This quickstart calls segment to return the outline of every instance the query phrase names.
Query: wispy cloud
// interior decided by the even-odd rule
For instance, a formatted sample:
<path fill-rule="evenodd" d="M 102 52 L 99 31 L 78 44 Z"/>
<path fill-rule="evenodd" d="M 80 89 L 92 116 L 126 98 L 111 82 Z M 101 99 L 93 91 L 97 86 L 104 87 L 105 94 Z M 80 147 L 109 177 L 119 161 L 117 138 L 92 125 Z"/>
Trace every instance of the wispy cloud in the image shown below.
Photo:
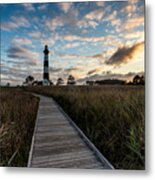
<path fill-rule="evenodd" d="M 39 60 L 39 54 L 35 52 L 34 52 L 22 47 L 17 47 L 13 46 L 15 47 L 11 47 L 7 50 L 7 54 L 8 58 L 16 59 L 20 60 L 19 61 L 20 64 L 23 60 L 26 60 L 27 65 L 37 65 L 37 60 Z M 21 59 L 21 62 L 20 61 Z"/>
<path fill-rule="evenodd" d="M 71 68 L 66 68 L 65 71 L 71 73 L 72 71 L 76 71 L 81 69 L 77 67 L 69 67 Z"/>
<path fill-rule="evenodd" d="M 35 32 L 30 32 L 29 35 L 30 36 L 35 39 L 39 39 L 41 36 L 41 32 L 37 31 L 33 31 Z"/>
<path fill-rule="evenodd" d="M 58 73 L 64 70 L 63 69 L 63 68 L 50 67 L 49 70 L 50 72 L 54 73 Z"/>
<path fill-rule="evenodd" d="M 126 33 L 124 34 L 135 32 L 135 29 L 141 27 L 145 28 L 144 27 L 144 16 L 140 16 L 136 17 L 131 17 L 121 22 L 121 24 L 118 24 L 118 26 L 116 28 L 117 33 L 122 33 L 122 34 Z"/>
<path fill-rule="evenodd" d="M 31 11 L 35 11 L 35 9 L 33 5 L 34 4 L 26 3 L 21 5 L 26 9 L 24 10 Z"/>
<path fill-rule="evenodd" d="M 100 21 L 103 17 L 105 13 L 103 10 L 104 9 L 97 9 L 99 10 L 95 10 L 85 15 L 85 18 L 89 20 L 95 20 Z"/>
<path fill-rule="evenodd" d="M 24 17 L 22 16 L 18 17 L 12 16 L 10 21 L 8 22 L 2 23 L 1 26 L 2 30 L 11 31 L 12 29 L 16 29 L 22 27 L 29 27 L 30 25 L 29 21 Z"/>
<path fill-rule="evenodd" d="M 98 73 L 102 71 L 103 71 L 103 67 L 100 67 L 93 69 L 89 71 L 88 71 L 87 75 L 89 75 L 89 76 L 93 74 Z"/>
<path fill-rule="evenodd" d="M 32 40 L 31 40 L 27 38 L 13 38 L 11 42 L 16 46 L 18 46 L 27 45 L 32 46 Z"/>
<path fill-rule="evenodd" d="M 66 35 L 65 37 L 64 35 L 64 40 L 69 41 L 75 41 L 75 40 L 87 42 L 101 42 L 105 40 L 105 39 L 104 35 L 103 37 L 95 37 L 85 36 L 71 35 Z"/>
<path fill-rule="evenodd" d="M 40 11 L 45 10 L 46 10 L 48 6 L 48 4 L 43 4 L 39 6 L 38 5 L 38 10 L 42 10 Z"/>

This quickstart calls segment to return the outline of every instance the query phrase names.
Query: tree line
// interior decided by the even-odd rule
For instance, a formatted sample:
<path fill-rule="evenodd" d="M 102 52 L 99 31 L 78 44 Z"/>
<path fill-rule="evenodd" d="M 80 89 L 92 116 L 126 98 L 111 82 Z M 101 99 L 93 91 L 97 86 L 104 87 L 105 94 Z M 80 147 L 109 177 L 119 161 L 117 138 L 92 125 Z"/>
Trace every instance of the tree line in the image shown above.
<path fill-rule="evenodd" d="M 33 76 L 29 75 L 29 77 L 28 75 L 23 83 L 23 85 L 35 85 L 33 86 L 39 85 L 43 85 L 43 81 L 41 81 L 35 80 Z M 75 85 L 76 83 L 76 81 L 74 77 L 75 76 L 69 75 L 67 81 L 67 85 Z M 64 85 L 65 84 L 63 79 L 60 77 L 59 79 L 58 77 L 56 84 L 55 85 Z M 53 82 L 49 80 L 49 85 L 53 85 L 55 84 Z"/>
<path fill-rule="evenodd" d="M 144 85 L 145 83 L 145 79 L 143 75 L 142 76 L 136 75 L 135 75 L 132 80 L 132 81 L 127 82 L 123 80 L 115 79 L 107 79 L 103 80 L 89 81 L 91 80 L 86 81 L 86 85 L 109 85 L 107 84 L 112 85 Z M 43 81 L 39 81 L 35 80 L 33 76 L 29 75 L 29 77 L 28 75 L 23 83 L 23 85 L 32 85 L 36 86 L 39 85 L 43 85 Z M 67 81 L 66 85 L 75 85 L 76 83 L 75 77 L 73 75 L 69 75 L 67 79 Z M 55 85 L 59 86 L 61 85 L 65 85 L 64 81 L 60 76 L 57 80 L 56 84 Z M 54 83 L 51 81 L 49 81 L 49 85 L 54 85 Z"/>

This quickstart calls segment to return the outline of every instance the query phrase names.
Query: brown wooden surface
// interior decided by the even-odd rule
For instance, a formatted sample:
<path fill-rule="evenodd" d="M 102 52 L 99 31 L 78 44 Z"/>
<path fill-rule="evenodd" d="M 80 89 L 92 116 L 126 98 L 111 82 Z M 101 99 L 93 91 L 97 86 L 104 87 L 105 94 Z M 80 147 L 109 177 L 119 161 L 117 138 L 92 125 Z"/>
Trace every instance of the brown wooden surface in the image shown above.
<path fill-rule="evenodd" d="M 34 135 L 31 146 L 31 150 L 30 150 L 28 166 L 30 167 L 65 168 L 77 168 L 84 169 L 82 168 L 97 169 L 112 169 L 112 166 L 109 165 L 109 163 L 101 161 L 99 157 L 98 158 L 95 152 L 85 143 L 85 139 L 80 136 L 77 130 L 72 125 L 65 115 L 60 110 L 58 105 L 54 102 L 52 98 L 45 97 L 40 95 L 40 102 L 39 106 L 38 115 L 35 127 Z"/>

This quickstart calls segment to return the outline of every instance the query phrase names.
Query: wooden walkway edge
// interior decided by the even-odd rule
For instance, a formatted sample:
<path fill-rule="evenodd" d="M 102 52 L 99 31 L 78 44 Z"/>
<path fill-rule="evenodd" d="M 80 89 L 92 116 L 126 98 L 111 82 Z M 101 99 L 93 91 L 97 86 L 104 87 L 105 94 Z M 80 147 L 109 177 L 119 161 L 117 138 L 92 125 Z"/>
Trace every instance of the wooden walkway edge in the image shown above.
<path fill-rule="evenodd" d="M 40 167 L 45 168 L 68 168 L 89 169 L 115 169 L 109 162 L 99 151 L 94 145 L 77 126 L 69 117 L 57 103 L 51 98 L 40 95 L 35 95 L 40 98 L 39 106 L 33 136 L 30 150 L 29 155 L 28 163 L 28 167 L 33 167 L 38 168 Z"/>

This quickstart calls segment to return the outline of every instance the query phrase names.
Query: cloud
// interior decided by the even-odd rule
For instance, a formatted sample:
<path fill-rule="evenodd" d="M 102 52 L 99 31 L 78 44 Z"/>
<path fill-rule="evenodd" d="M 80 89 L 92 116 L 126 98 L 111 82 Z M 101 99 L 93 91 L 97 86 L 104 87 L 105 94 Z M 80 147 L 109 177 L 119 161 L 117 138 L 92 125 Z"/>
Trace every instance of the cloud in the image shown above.
<path fill-rule="evenodd" d="M 93 43 L 97 42 L 100 42 L 105 40 L 105 37 L 104 36 L 100 37 L 93 37 L 85 36 L 71 35 L 66 35 L 65 37 L 64 35 L 64 40 L 69 41 L 76 41 L 74 40 L 89 42 L 95 42 Z"/>
<path fill-rule="evenodd" d="M 70 11 L 68 12 L 70 13 L 59 16 L 57 16 L 51 19 L 49 18 L 45 21 L 45 25 L 50 31 L 54 31 L 61 27 L 69 27 L 70 25 L 70 28 L 77 30 L 78 26 L 79 19 L 78 21 L 77 17 L 78 11 L 76 10 L 72 11 Z"/>
<path fill-rule="evenodd" d="M 10 81 L 11 85 L 23 84 L 22 83 L 28 75 L 33 75 L 33 68 L 32 70 L 29 66 L 27 69 L 27 64 L 23 64 L 22 62 L 22 64 L 18 62 L 19 65 L 22 65 L 18 67 L 16 63 L 12 62 L 14 63 L 9 64 L 9 67 L 8 65 L 8 61 L 6 62 L 5 63 L 1 69 L 1 84 L 5 85 L 8 81 L 9 83 Z"/>
<path fill-rule="evenodd" d="M 59 4 L 60 9 L 66 13 L 68 13 L 72 6 L 72 2 L 63 2 L 65 3 L 61 2 Z"/>
<path fill-rule="evenodd" d="M 144 16 L 139 16 L 141 17 L 132 17 L 131 19 L 131 17 L 127 19 L 123 22 L 122 22 L 120 26 L 119 24 L 116 28 L 117 34 L 118 32 L 121 33 L 128 33 L 135 32 L 135 29 L 139 27 L 143 27 L 144 25 Z"/>
<path fill-rule="evenodd" d="M 134 5 L 135 4 L 136 4 L 140 1 L 138 0 L 130 0 L 129 3 Z"/>
<path fill-rule="evenodd" d="M 96 5 L 100 7 L 104 7 L 105 6 L 105 2 L 103 1 L 98 1 L 97 0 Z"/>
<path fill-rule="evenodd" d="M 32 65 L 37 65 L 37 60 L 39 60 L 39 56 L 38 53 L 34 52 L 31 51 L 25 48 L 21 47 L 17 47 L 13 46 L 15 47 L 10 47 L 7 51 L 7 55 L 9 58 L 21 60 L 21 62 L 19 60 L 19 63 L 22 63 L 24 59 L 25 61 L 23 62 L 26 62 L 26 65 L 30 65 L 34 66 Z"/>
<path fill-rule="evenodd" d="M 98 59 L 96 60 L 99 60 L 100 64 L 102 64 L 106 62 L 107 58 L 111 56 L 112 53 L 113 55 L 114 51 L 115 50 L 111 49 L 109 50 L 108 50 L 100 54 L 97 54 L 91 57 Z"/>
<path fill-rule="evenodd" d="M 85 18 L 89 20 L 95 20 L 100 21 L 103 17 L 105 13 L 104 13 L 103 9 L 97 9 L 99 10 L 95 10 L 85 15 Z"/>
<path fill-rule="evenodd" d="M 134 45 L 131 47 L 123 47 L 118 49 L 110 58 L 106 63 L 110 65 L 115 65 L 115 66 L 119 65 L 123 63 L 126 63 L 132 59 L 134 59 L 139 52 L 144 51 L 144 42 L 140 42 L 142 43 L 138 43 Z"/>
<path fill-rule="evenodd" d="M 41 36 L 41 32 L 37 31 L 29 33 L 30 36 L 35 39 L 39 39 Z"/>
<path fill-rule="evenodd" d="M 132 4 L 126 6 L 120 11 L 123 13 L 125 13 L 130 14 L 131 12 L 131 14 L 135 12 L 136 8 L 136 6 Z"/>
<path fill-rule="evenodd" d="M 144 31 L 138 31 L 134 32 L 125 34 L 122 34 L 122 37 L 125 37 L 125 39 L 137 39 L 141 41 L 141 42 L 144 41 L 145 36 L 144 35 Z"/>
<path fill-rule="evenodd" d="M 96 21 L 92 20 L 87 20 L 84 19 L 77 21 L 77 26 L 80 28 L 87 28 L 91 27 L 95 29 L 98 25 L 98 23 Z"/>
<path fill-rule="evenodd" d="M 144 18 L 142 15 L 141 17 L 131 18 L 126 21 L 123 25 L 123 29 L 127 30 L 131 30 L 137 27 L 144 25 Z"/>
<path fill-rule="evenodd" d="M 12 15 L 11 20 L 12 21 L 3 23 L 1 25 L 2 30 L 11 31 L 11 30 L 16 29 L 22 27 L 29 27 L 29 25 L 30 25 L 28 20 L 24 17 L 20 16 L 22 17 L 17 17 L 13 16 Z"/>
<path fill-rule="evenodd" d="M 28 45 L 32 45 L 32 41 L 30 39 L 24 38 L 13 38 L 11 42 L 16 46 Z"/>
<path fill-rule="evenodd" d="M 63 71 L 63 69 L 61 68 L 50 67 L 49 70 L 51 73 L 57 73 Z"/>
<path fill-rule="evenodd" d="M 50 29 L 48 30 L 54 31 L 59 27 L 63 26 L 64 24 L 64 18 L 60 17 L 62 16 L 58 16 L 50 20 L 48 19 L 45 23 L 45 25 Z"/>
<path fill-rule="evenodd" d="M 100 68 L 91 69 L 93 70 L 88 71 L 87 75 L 91 75 L 97 73 L 98 73 L 102 70 L 103 72 L 103 67 L 98 67 Z"/>
<path fill-rule="evenodd" d="M 33 5 L 34 4 L 26 3 L 21 5 L 26 9 L 24 10 L 31 11 L 35 11 L 35 9 Z"/>
<path fill-rule="evenodd" d="M 109 22 L 111 22 L 111 25 L 115 27 L 116 26 L 120 24 L 121 22 L 121 20 L 119 19 L 113 19 Z"/>
<path fill-rule="evenodd" d="M 77 55 L 72 54 L 74 55 L 70 54 L 72 55 L 66 54 L 60 54 L 58 55 L 62 58 L 68 59 L 72 59 L 81 58 L 81 56 Z"/>
<path fill-rule="evenodd" d="M 46 10 L 48 6 L 48 4 L 45 4 L 38 6 L 38 10 Z"/>
<path fill-rule="evenodd" d="M 70 72 L 79 70 L 79 68 L 77 67 L 71 67 L 64 70 L 69 73 L 70 73 Z"/>
<path fill-rule="evenodd" d="M 115 20 L 118 13 L 115 9 L 114 11 L 110 11 L 102 20 L 104 23 L 104 21 L 111 22 L 113 20 Z"/>
<path fill-rule="evenodd" d="M 73 48 L 79 46 L 81 44 L 78 42 L 74 42 L 76 43 L 68 43 L 63 47 L 66 48 Z"/>
<path fill-rule="evenodd" d="M 127 81 L 131 81 L 135 75 L 140 75 L 140 76 L 144 75 L 144 72 L 129 72 L 125 74 L 118 73 L 114 73 L 110 72 L 109 74 L 109 71 L 105 71 L 101 74 L 94 74 L 90 76 L 87 76 L 83 78 L 78 79 L 77 81 L 80 83 L 84 83 L 89 80 L 90 82 L 90 80 L 93 81 L 99 80 L 112 79 L 118 79 Z"/>
<path fill-rule="evenodd" d="M 54 38 L 50 37 L 48 38 L 43 38 L 40 40 L 42 45 L 43 46 L 47 45 L 46 44 L 50 46 L 53 46 L 56 42 L 56 40 Z"/>

